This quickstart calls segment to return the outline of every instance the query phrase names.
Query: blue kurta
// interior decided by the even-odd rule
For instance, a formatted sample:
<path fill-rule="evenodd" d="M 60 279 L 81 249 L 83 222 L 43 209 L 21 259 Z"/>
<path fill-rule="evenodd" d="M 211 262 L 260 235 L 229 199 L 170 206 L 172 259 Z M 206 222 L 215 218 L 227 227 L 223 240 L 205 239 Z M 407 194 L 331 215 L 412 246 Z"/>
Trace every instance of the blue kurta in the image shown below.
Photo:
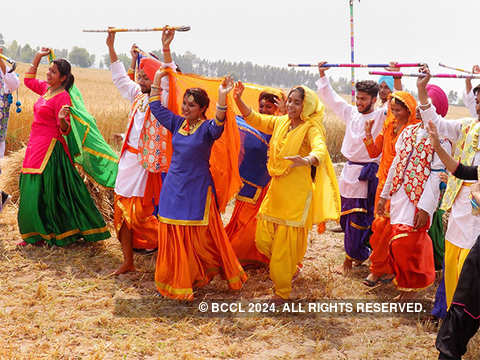
<path fill-rule="evenodd" d="M 211 150 L 215 140 L 219 139 L 224 129 L 223 123 L 213 120 L 204 121 L 199 123 L 188 132 L 185 129 L 187 122 L 184 118 L 175 114 L 163 106 L 159 100 L 155 100 L 150 103 L 151 111 L 155 117 L 166 129 L 172 133 L 172 141 L 173 153 L 169 169 L 162 186 L 159 203 L 158 216 L 161 222 L 172 224 L 187 225 L 208 225 L 208 214 L 212 197 L 209 195 L 215 193 L 214 183 L 210 172 L 209 165 Z"/>
<path fill-rule="evenodd" d="M 246 123 L 242 117 L 238 116 L 236 118 L 240 133 L 241 145 L 242 144 L 239 162 L 240 164 L 239 171 L 243 184 L 243 186 L 238 195 L 239 200 L 255 203 L 264 187 L 269 183 L 270 179 L 267 168 L 267 160 L 268 144 L 271 136 L 259 131 Z"/>

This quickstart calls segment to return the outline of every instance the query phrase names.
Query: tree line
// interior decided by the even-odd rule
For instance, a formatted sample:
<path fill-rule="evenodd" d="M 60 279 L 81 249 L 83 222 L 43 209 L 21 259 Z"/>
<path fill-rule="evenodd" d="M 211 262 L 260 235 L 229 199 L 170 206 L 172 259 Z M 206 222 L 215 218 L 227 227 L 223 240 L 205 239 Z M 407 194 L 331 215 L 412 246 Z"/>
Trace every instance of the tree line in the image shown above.
<path fill-rule="evenodd" d="M 260 84 L 268 86 L 287 88 L 302 84 L 314 89 L 319 75 L 309 71 L 265 65 L 258 65 L 248 61 L 232 62 L 224 60 L 209 61 L 201 58 L 188 51 L 183 54 L 172 53 L 173 59 L 183 73 L 193 73 L 209 77 L 220 77 L 230 73 L 234 78 L 247 82 Z M 74 65 L 84 68 L 97 67 L 101 69 L 109 66 L 110 60 L 108 53 L 100 57 L 96 65 L 96 56 L 89 53 L 87 49 L 74 46 L 71 50 L 65 49 L 54 49 L 56 56 L 67 59 Z M 4 54 L 20 62 L 32 62 L 33 58 L 40 47 L 32 47 L 28 43 L 22 46 L 15 39 L 7 45 L 0 32 L 0 44 L 4 49 Z M 329 78 L 332 87 L 339 93 L 347 94 L 351 93 L 351 84 L 349 79 L 342 77 L 335 79 Z M 449 90 L 448 95 L 449 103 L 463 105 L 462 99 L 455 90 Z M 130 54 L 121 53 L 117 56 L 124 64 L 127 69 L 131 62 Z M 159 58 L 163 57 L 161 50 L 155 50 L 151 52 Z"/>

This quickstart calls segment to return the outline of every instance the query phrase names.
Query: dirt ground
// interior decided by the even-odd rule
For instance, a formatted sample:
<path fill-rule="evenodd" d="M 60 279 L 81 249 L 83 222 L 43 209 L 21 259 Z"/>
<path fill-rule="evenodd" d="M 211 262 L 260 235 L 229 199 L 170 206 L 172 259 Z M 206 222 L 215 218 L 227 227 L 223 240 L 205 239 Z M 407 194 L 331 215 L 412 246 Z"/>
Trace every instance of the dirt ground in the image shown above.
<path fill-rule="evenodd" d="M 248 270 L 249 279 L 241 291 L 231 293 L 222 279 L 216 278 L 209 285 L 195 293 L 196 301 L 192 304 L 179 303 L 156 296 L 154 276 L 155 255 L 136 255 L 138 272 L 114 277 L 108 276 L 121 262 L 121 251 L 116 238 L 93 244 L 75 244 L 67 248 L 29 247 L 17 248 L 16 243 L 20 241 L 16 218 L 17 209 L 14 204 L 5 208 L 0 217 L 0 278 L 0 359 L 279 359 L 436 359 L 438 355 L 434 347 L 437 325 L 428 320 L 428 314 L 417 316 L 352 315 L 346 316 L 333 315 L 291 316 L 201 317 L 188 307 L 196 307 L 200 300 L 238 299 L 266 301 L 270 297 L 272 284 L 266 270 Z M 369 272 L 366 266 L 356 267 L 349 278 L 335 274 L 332 269 L 343 260 L 343 235 L 327 230 L 322 236 L 312 231 L 310 244 L 304 262 L 304 270 L 294 284 L 293 299 L 312 299 L 319 302 L 333 299 L 390 300 L 397 294 L 392 284 L 372 289 L 365 287 L 361 281 Z M 465 359 L 478 359 L 480 355 L 479 335 L 471 343 Z M 421 294 L 422 298 L 432 301 L 436 289 L 432 288 Z M 131 304 L 122 304 L 122 299 L 131 299 Z M 329 223 L 327 229 L 335 228 L 336 223 Z"/>

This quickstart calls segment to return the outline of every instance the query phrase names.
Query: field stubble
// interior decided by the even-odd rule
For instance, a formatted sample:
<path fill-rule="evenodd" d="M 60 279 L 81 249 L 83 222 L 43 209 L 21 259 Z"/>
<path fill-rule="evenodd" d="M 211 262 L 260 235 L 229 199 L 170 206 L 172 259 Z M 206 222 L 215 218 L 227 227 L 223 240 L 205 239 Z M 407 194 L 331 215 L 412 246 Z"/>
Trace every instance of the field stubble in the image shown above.
<path fill-rule="evenodd" d="M 122 256 L 116 237 L 94 244 L 75 244 L 67 248 L 29 247 L 19 249 L 14 246 L 20 240 L 16 218 L 18 209 L 15 202 L 5 208 L 0 218 L 0 279 L 0 358 L 11 359 L 214 359 L 437 359 L 434 344 L 437 326 L 425 319 L 397 317 L 338 317 L 332 316 L 304 318 L 200 318 L 191 316 L 145 317 L 133 318 L 118 316 L 114 313 L 115 299 L 149 297 L 155 294 L 154 277 L 155 255 L 135 256 L 138 272 L 113 278 L 107 275 L 120 265 Z M 369 273 L 366 266 L 356 267 L 350 277 L 343 277 L 334 273 L 332 269 L 344 259 L 342 235 L 327 230 L 323 235 L 311 231 L 309 248 L 304 261 L 304 271 L 295 283 L 292 299 L 390 299 L 396 294 L 391 284 L 371 290 L 362 285 L 361 280 Z M 112 133 L 123 131 L 127 119 L 128 103 L 122 100 L 111 83 L 110 74 L 105 71 L 75 69 L 75 74 L 89 109 L 96 118 L 106 139 L 110 141 Z M 196 292 L 196 298 L 249 299 L 269 299 L 272 284 L 265 270 L 251 270 L 246 284 L 240 292 L 229 292 L 222 279 L 214 279 L 211 284 Z M 11 129 L 19 141 L 26 141 L 31 119 L 31 109 L 36 96 L 25 95 L 24 89 L 20 92 L 25 111 L 19 116 L 15 115 L 11 122 Z M 329 147 L 334 156 L 339 152 L 344 126 L 329 113 L 326 122 Z M 480 358 L 480 343 L 478 334 L 471 343 L 465 360 Z M 428 299 L 433 299 L 435 289 L 431 288 L 421 295 Z M 156 305 L 172 306 L 172 300 L 158 299 Z M 232 206 L 223 217 L 227 222 Z M 326 229 L 336 225 L 331 222 Z M 16 176 L 11 171 L 7 176 Z"/>

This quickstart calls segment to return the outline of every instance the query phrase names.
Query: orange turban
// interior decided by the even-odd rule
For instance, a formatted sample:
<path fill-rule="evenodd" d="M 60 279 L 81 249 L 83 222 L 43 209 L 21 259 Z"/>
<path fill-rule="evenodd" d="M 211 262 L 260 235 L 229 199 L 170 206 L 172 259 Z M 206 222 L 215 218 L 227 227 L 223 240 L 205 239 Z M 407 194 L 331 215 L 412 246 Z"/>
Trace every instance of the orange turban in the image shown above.
<path fill-rule="evenodd" d="M 139 68 L 144 71 L 148 78 L 152 81 L 153 81 L 156 71 L 162 66 L 161 62 L 153 58 L 151 58 L 143 57 L 140 61 L 140 63 Z"/>

